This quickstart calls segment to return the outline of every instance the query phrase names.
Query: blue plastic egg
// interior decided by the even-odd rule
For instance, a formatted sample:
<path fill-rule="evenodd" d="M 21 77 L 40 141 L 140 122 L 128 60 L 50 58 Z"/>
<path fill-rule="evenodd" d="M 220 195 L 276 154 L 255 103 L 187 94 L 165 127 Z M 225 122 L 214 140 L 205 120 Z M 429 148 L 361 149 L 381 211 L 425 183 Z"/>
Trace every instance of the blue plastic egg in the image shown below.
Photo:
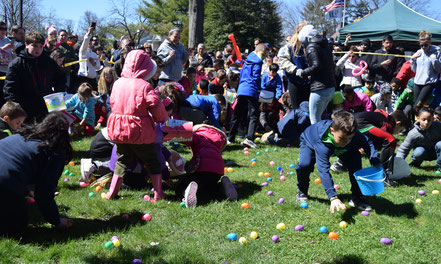
<path fill-rule="evenodd" d="M 227 238 L 232 241 L 236 241 L 237 239 L 237 235 L 235 233 L 231 233 L 227 235 Z"/>

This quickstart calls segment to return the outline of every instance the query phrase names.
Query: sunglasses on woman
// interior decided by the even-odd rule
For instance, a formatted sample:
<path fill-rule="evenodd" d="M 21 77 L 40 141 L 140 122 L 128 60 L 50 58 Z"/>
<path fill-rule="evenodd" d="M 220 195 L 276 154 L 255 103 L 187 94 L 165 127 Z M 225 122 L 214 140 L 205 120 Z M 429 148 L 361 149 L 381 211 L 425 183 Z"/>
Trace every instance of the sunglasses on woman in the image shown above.
<path fill-rule="evenodd" d="M 429 44 L 421 44 L 420 47 L 424 48 L 429 46 Z"/>

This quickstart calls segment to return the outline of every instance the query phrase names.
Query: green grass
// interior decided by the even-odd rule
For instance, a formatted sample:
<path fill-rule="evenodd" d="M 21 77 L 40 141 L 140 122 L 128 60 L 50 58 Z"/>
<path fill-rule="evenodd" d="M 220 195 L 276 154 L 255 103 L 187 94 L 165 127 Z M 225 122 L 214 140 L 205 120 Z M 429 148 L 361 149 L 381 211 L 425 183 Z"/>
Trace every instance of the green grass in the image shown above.
<path fill-rule="evenodd" d="M 276 166 L 282 166 L 285 171 L 294 171 L 287 166 L 296 163 L 299 148 L 280 148 L 275 152 L 271 146 L 268 153 L 263 145 L 257 150 L 250 150 L 251 155 L 245 156 L 240 145 L 228 146 L 224 153 L 224 158 L 228 167 L 229 161 L 235 161 L 234 172 L 225 173 L 233 182 L 244 184 L 239 190 L 239 202 L 211 201 L 192 209 L 184 209 L 179 206 L 180 200 L 169 190 L 170 199 L 155 203 L 145 202 L 142 198 L 144 194 L 150 194 L 148 190 L 123 190 L 119 193 L 125 198 L 111 201 L 101 199 L 99 192 L 95 198 L 89 198 L 88 193 L 95 190 L 89 187 L 79 188 L 80 158 L 86 156 L 91 137 L 73 141 L 76 166 L 65 166 L 76 174 L 69 182 L 64 182 L 64 174 L 60 179 L 56 200 L 62 215 L 73 219 L 74 224 L 71 229 L 64 231 L 53 229 L 38 218 L 34 216 L 25 236 L 19 240 L 0 238 L 0 263 L 129 263 L 136 257 L 148 263 L 358 263 L 441 263 L 440 195 L 431 195 L 432 190 L 441 188 L 435 170 L 412 169 L 413 176 L 399 182 L 397 187 L 385 189 L 380 198 L 368 197 L 375 210 L 369 216 L 362 216 L 358 210 L 352 208 L 333 214 L 329 214 L 329 203 L 321 185 L 313 182 L 318 177 L 317 170 L 311 176 L 309 209 L 303 209 L 295 201 L 296 175 L 288 175 L 285 182 L 280 181 Z M 334 180 L 341 188 L 337 191 L 346 205 L 350 197 L 350 186 L 347 173 L 334 174 Z M 247 238 L 248 243 L 244 245 L 227 240 L 226 235 L 232 232 Z M 121 247 L 105 250 L 104 245 L 114 235 L 120 236 Z M 328 230 L 337 232 L 340 237 L 335 240 L 329 239 L 327 235 L 319 233 L 320 226 L 327 226 Z M 267 179 L 258 175 L 259 171 L 272 173 L 273 181 L 267 186 L 259 185 Z M 390 247 L 379 243 L 382 237 L 389 237 L 392 241 Z M 151 222 L 142 222 L 141 217 L 145 212 L 152 215 Z M 254 240 L 249 237 L 251 230 L 259 233 L 259 239 Z M 294 231 L 294 227 L 299 224 L 306 226 L 303 232 Z M 286 230 L 277 230 L 276 225 L 282 222 L 286 224 Z M 270 238 L 276 234 L 280 237 L 280 243 L 273 243 Z M 419 189 L 426 190 L 427 196 L 416 197 Z M 349 222 L 345 230 L 339 227 L 339 221 Z M 247 201 L 251 207 L 245 210 L 239 205 Z M 257 166 L 251 166 L 251 158 L 258 158 Z M 124 213 L 130 214 L 128 222 L 121 217 Z M 422 198 L 423 204 L 415 204 L 415 198 Z M 280 197 L 286 198 L 283 204 L 276 203 Z M 188 159 L 191 155 L 186 148 L 184 156 Z M 268 190 L 274 191 L 274 196 L 266 196 Z M 369 162 L 364 157 L 363 163 L 366 168 Z M 277 165 L 268 166 L 272 159 Z M 150 242 L 160 242 L 153 247 Z M 422 165 L 434 166 L 433 162 Z M 256 156 L 257 151 L 261 152 L 261 156 Z"/>

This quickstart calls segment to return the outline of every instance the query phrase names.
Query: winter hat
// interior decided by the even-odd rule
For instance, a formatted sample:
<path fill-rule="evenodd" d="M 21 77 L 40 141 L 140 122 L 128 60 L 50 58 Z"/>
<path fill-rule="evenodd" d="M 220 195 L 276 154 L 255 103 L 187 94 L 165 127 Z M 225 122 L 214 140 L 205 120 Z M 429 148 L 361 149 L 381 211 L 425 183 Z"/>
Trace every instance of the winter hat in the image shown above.
<path fill-rule="evenodd" d="M 369 48 L 371 46 L 371 42 L 370 39 L 366 38 L 368 39 L 363 39 L 360 44 L 363 45 L 364 44 L 368 46 Z"/>
<path fill-rule="evenodd" d="M 299 41 L 303 43 L 307 42 L 310 38 L 315 37 L 318 33 L 318 32 L 315 28 L 314 30 L 314 26 L 310 25 L 307 25 L 302 28 L 303 29 L 299 32 L 298 37 Z"/>
<path fill-rule="evenodd" d="M 381 95 L 390 94 L 392 93 L 392 88 L 389 83 L 383 83 L 380 88 L 380 93 Z"/>
<path fill-rule="evenodd" d="M 48 32 L 48 36 L 55 32 L 56 34 L 57 32 L 57 31 L 54 25 L 50 26 L 46 26 L 46 28 L 45 28 Z"/>
<path fill-rule="evenodd" d="M 414 82 L 414 78 L 413 78 L 409 79 L 409 80 L 407 84 L 407 89 L 408 89 L 412 91 L 414 90 L 415 83 Z"/>

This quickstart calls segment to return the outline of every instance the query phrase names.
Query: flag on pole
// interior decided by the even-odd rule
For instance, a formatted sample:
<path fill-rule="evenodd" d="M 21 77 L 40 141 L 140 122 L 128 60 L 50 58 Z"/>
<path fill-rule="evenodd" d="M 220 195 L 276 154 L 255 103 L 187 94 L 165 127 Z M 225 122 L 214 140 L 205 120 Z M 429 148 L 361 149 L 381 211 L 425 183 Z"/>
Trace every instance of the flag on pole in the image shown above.
<path fill-rule="evenodd" d="M 344 6 L 344 0 L 333 0 L 332 2 L 323 8 L 323 12 L 325 13 L 325 18 L 328 19 L 337 19 L 342 18 L 342 13 Z"/>

